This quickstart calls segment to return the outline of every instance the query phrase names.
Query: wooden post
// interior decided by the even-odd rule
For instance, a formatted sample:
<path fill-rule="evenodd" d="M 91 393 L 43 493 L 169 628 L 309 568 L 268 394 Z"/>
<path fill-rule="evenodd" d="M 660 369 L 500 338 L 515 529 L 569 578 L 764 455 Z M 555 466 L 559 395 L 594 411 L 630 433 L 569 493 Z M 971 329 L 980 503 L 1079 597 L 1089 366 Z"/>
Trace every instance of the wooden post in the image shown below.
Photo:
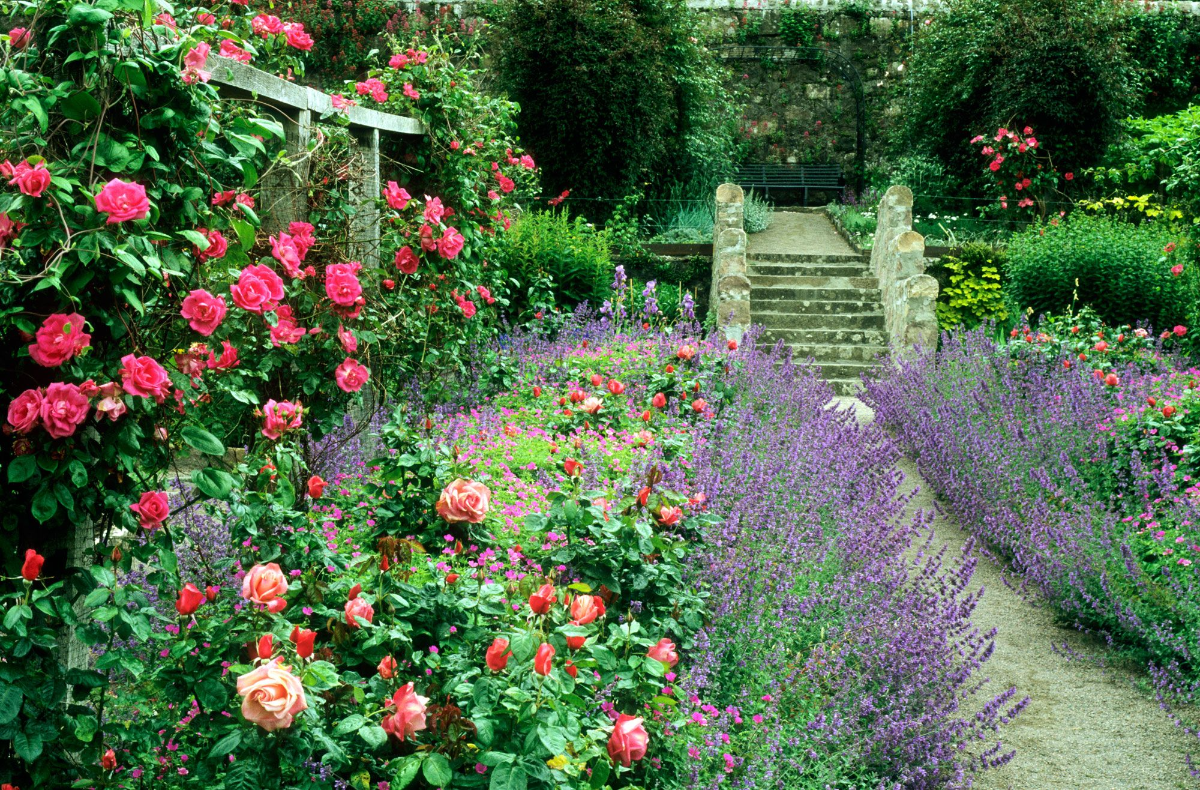
<path fill-rule="evenodd" d="M 308 188 L 310 164 L 307 154 L 313 115 L 308 109 L 298 110 L 293 108 L 279 109 L 272 107 L 269 112 L 283 127 L 285 134 L 285 153 L 288 160 L 281 166 L 277 166 L 264 175 L 260 182 L 260 201 L 259 212 L 262 219 L 262 230 L 270 236 L 287 230 L 290 222 L 307 221 L 308 205 Z"/>
<path fill-rule="evenodd" d="M 380 134 L 377 128 L 355 130 L 354 156 L 351 167 L 352 179 L 350 186 L 350 195 L 356 211 L 350 222 L 350 253 L 353 259 L 361 261 L 365 267 L 374 268 L 380 265 L 381 218 L 377 203 L 381 195 L 380 172 Z"/>

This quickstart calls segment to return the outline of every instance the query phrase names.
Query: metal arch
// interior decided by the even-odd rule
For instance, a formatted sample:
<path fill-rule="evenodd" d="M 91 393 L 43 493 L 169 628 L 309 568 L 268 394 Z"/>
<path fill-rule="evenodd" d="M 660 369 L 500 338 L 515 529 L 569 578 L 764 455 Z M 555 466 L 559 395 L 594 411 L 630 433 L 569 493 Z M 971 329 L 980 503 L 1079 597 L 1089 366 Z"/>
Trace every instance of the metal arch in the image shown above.
<path fill-rule="evenodd" d="M 779 45 L 743 45 L 732 44 L 715 47 L 715 51 L 725 60 L 762 60 L 768 58 L 777 62 L 802 61 L 825 61 L 851 84 L 855 104 L 856 122 L 856 164 L 855 187 L 857 193 L 861 194 L 864 188 L 865 170 L 865 104 L 863 84 L 860 75 L 852 62 L 838 51 L 819 47 L 795 47 Z"/>

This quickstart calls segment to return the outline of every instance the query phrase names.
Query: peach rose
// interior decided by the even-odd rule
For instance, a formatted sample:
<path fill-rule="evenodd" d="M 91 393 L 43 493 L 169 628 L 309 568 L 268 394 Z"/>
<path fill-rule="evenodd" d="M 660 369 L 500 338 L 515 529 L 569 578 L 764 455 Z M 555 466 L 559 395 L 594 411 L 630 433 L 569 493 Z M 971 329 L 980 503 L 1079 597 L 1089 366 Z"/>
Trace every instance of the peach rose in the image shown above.
<path fill-rule="evenodd" d="M 611 758 L 626 767 L 630 767 L 632 762 L 640 760 L 645 756 L 648 744 L 648 735 L 642 723 L 643 719 L 639 717 L 633 717 L 626 714 L 620 714 L 615 724 L 607 746 L 607 750 Z"/>
<path fill-rule="evenodd" d="M 415 693 L 413 683 L 409 682 L 396 691 L 392 698 L 384 704 L 396 711 L 382 720 L 381 725 L 385 731 L 396 736 L 402 741 L 411 736 L 415 741 L 415 732 L 426 729 L 426 705 L 430 699 Z"/>
<path fill-rule="evenodd" d="M 353 630 L 362 627 L 355 618 L 361 618 L 369 623 L 373 622 L 374 611 L 372 606 L 363 598 L 359 597 L 354 597 L 346 602 L 344 609 L 345 617 L 347 623 Z"/>
<path fill-rule="evenodd" d="M 295 715 L 308 708 L 301 682 L 281 662 L 283 658 L 277 658 L 269 663 L 264 664 L 237 679 L 237 691 L 243 698 L 241 710 L 245 719 L 268 731 L 289 728 Z"/>
<path fill-rule="evenodd" d="M 648 658 L 658 661 L 664 664 L 669 668 L 673 667 L 680 661 L 674 643 L 667 638 L 663 638 L 650 648 L 647 654 Z"/>
<path fill-rule="evenodd" d="M 277 563 L 269 563 L 254 565 L 243 579 L 242 597 L 257 604 L 268 605 L 273 601 L 287 594 L 288 588 L 286 577 Z"/>
<path fill-rule="evenodd" d="M 464 522 L 476 524 L 482 522 L 490 507 L 490 490 L 481 483 L 460 478 L 445 487 L 436 505 L 437 512 L 447 523 Z"/>

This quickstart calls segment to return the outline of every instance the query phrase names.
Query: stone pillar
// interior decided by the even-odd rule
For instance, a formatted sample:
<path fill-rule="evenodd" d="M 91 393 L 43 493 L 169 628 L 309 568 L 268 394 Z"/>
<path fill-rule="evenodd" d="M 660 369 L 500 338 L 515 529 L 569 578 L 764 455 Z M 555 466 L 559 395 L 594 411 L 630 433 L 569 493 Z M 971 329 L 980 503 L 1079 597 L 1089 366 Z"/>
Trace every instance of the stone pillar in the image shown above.
<path fill-rule="evenodd" d="M 877 212 L 877 228 L 874 238 L 871 259 L 871 272 L 878 277 L 881 258 L 891 240 L 903 232 L 912 230 L 912 216 L 913 194 L 907 187 L 896 185 L 889 188 L 880 202 Z"/>
<path fill-rule="evenodd" d="M 746 237 L 744 231 L 744 192 L 737 184 L 725 183 L 716 189 L 714 216 L 712 270 L 712 279 L 709 304 L 716 313 L 717 325 L 725 330 L 727 338 L 740 340 L 749 323 L 749 282 L 746 276 Z"/>
<path fill-rule="evenodd" d="M 885 326 L 893 353 L 901 354 L 909 352 L 915 346 L 931 348 L 936 346 L 938 335 L 936 312 L 938 285 L 935 279 L 925 273 L 924 254 L 925 250 L 924 237 L 912 230 L 912 192 L 907 188 L 899 185 L 890 187 L 881 202 L 877 215 L 877 226 L 871 256 L 871 272 L 878 278 L 884 315 Z"/>
<path fill-rule="evenodd" d="M 285 135 L 285 161 L 265 174 L 260 182 L 260 198 L 257 212 L 262 221 L 262 230 L 270 236 L 286 230 L 292 221 L 306 221 L 308 212 L 308 195 L 310 164 L 307 154 L 313 114 L 308 110 L 289 108 L 285 111 L 272 108 L 268 111 L 283 127 Z"/>
<path fill-rule="evenodd" d="M 351 167 L 350 195 L 356 211 L 350 222 L 350 252 L 352 259 L 361 261 L 365 267 L 378 267 L 380 263 L 381 220 L 377 202 L 381 197 L 380 156 L 380 138 L 378 128 L 355 130 L 355 142 Z"/>

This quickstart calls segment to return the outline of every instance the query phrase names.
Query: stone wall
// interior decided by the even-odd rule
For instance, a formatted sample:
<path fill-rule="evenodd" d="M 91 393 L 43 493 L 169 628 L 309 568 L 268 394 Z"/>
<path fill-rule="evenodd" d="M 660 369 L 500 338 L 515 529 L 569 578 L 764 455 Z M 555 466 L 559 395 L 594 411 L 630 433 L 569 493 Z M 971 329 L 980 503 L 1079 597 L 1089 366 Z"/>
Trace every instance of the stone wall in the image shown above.
<path fill-rule="evenodd" d="M 739 186 L 727 183 L 719 186 L 716 192 L 715 204 L 716 208 L 714 230 L 712 289 L 710 297 L 711 310 L 715 310 L 718 327 L 724 332 L 726 338 L 740 341 L 750 323 L 750 284 L 747 274 L 747 239 L 743 224 L 744 193 Z"/>
<path fill-rule="evenodd" d="M 885 194 L 878 209 L 877 228 L 871 253 L 871 272 L 878 278 L 888 340 L 894 353 L 903 353 L 914 346 L 935 347 L 938 339 L 938 327 L 935 308 L 938 294 L 938 282 L 925 272 L 924 237 L 912 230 L 913 193 L 905 186 L 891 186 Z"/>

